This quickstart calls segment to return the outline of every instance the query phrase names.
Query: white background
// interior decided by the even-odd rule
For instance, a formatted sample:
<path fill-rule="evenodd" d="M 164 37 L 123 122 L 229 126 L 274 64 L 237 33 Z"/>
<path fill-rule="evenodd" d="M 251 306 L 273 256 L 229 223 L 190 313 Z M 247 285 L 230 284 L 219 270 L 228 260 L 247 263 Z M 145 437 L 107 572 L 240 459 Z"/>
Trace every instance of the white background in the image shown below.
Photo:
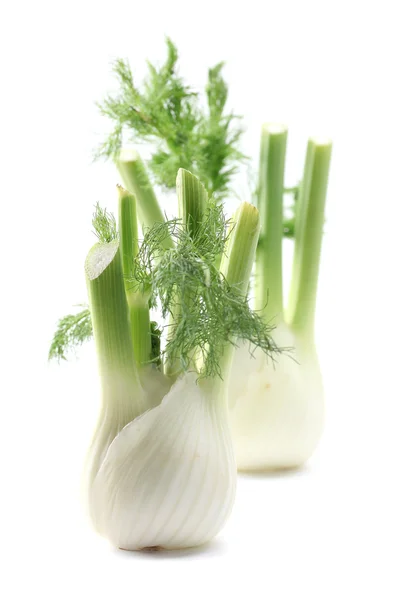
<path fill-rule="evenodd" d="M 399 435 L 400 401 L 399 242 L 400 96 L 398 85 L 400 46 L 395 1 L 264 1 L 228 2 L 128 1 L 4 1 L 0 18 L 1 304 L 1 506 L 2 598 L 161 598 L 268 598 L 274 600 L 383 598 L 399 599 Z M 79 476 L 99 402 L 93 345 L 86 346 L 77 359 L 61 366 L 47 364 L 47 351 L 56 320 L 86 298 L 82 264 L 93 239 L 89 231 L 92 206 L 97 200 L 113 209 L 118 178 L 111 164 L 91 164 L 91 153 L 104 126 L 94 105 L 113 85 L 109 65 L 113 57 L 128 57 L 139 77 L 145 72 L 145 57 L 157 61 L 164 57 L 164 34 L 171 36 L 181 50 L 181 73 L 197 88 L 204 84 L 208 67 L 225 58 L 231 108 L 245 116 L 244 151 L 257 159 L 260 123 L 279 119 L 289 125 L 288 185 L 296 182 L 302 168 L 307 135 L 326 134 L 335 140 L 322 262 L 317 320 L 317 339 L 327 392 L 327 425 L 320 447 L 305 469 L 293 474 L 240 478 L 236 505 L 227 527 L 211 546 L 181 555 L 139 555 L 115 551 L 93 533 L 83 517 L 79 497 Z M 246 199 L 246 186 L 238 184 L 239 197 Z"/>

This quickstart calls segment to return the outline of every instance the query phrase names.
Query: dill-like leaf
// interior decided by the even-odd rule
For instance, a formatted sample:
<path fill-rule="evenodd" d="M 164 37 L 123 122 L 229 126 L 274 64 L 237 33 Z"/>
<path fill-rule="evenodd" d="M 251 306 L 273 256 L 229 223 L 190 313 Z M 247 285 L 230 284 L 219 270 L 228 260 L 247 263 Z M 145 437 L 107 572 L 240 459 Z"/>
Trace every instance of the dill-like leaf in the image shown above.
<path fill-rule="evenodd" d="M 134 261 L 133 272 L 126 276 L 131 290 L 143 294 L 147 294 L 151 291 L 150 303 L 150 307 L 155 307 L 156 303 L 156 299 L 153 287 L 153 279 L 155 266 L 161 259 L 166 251 L 165 250 L 163 243 L 167 237 L 177 238 L 180 225 L 180 219 L 174 219 L 161 223 L 157 223 L 152 227 L 145 230 L 143 240 L 140 245 L 138 253 Z"/>
<path fill-rule="evenodd" d="M 123 135 L 133 142 L 153 142 L 154 148 L 149 166 L 157 183 L 169 188 L 175 188 L 177 169 L 182 168 L 189 170 L 199 177 L 210 194 L 215 194 L 217 198 L 223 198 L 229 190 L 229 184 L 244 157 L 238 149 L 242 130 L 237 124 L 239 117 L 233 114 L 224 114 L 228 91 L 227 85 L 221 74 L 223 62 L 209 70 L 206 92 L 208 103 L 206 109 L 201 106 L 198 96 L 177 73 L 178 51 L 172 41 L 167 39 L 167 59 L 159 69 L 148 61 L 148 75 L 140 89 L 136 84 L 128 61 L 119 59 L 114 62 L 113 71 L 119 85 L 119 92 L 115 95 L 108 95 L 99 106 L 100 112 L 111 120 L 113 128 L 109 136 L 98 149 L 96 157 L 115 158 L 121 148 Z"/>
<path fill-rule="evenodd" d="M 95 211 L 92 218 L 92 226 L 93 226 L 95 235 L 97 236 L 100 242 L 105 243 L 109 243 L 117 238 L 117 227 L 115 218 L 113 214 L 108 212 L 107 210 L 100 207 L 98 202 L 95 207 Z"/>
<path fill-rule="evenodd" d="M 58 321 L 57 328 L 50 347 L 48 358 L 50 360 L 55 359 L 59 361 L 66 360 L 66 354 L 70 351 L 91 338 L 93 334 L 91 316 L 88 308 L 85 308 L 77 314 L 71 314 L 66 316 Z"/>
<path fill-rule="evenodd" d="M 205 367 L 200 376 L 210 377 L 221 376 L 219 363 L 226 343 L 235 344 L 237 338 L 244 339 L 259 347 L 272 358 L 276 352 L 281 352 L 271 337 L 272 326 L 264 322 L 260 315 L 250 310 L 247 300 L 222 277 L 216 265 L 217 260 L 224 250 L 228 234 L 227 222 L 221 206 L 214 200 L 210 200 L 202 222 L 193 238 L 188 233 L 180 222 L 176 220 L 157 225 L 146 232 L 136 259 L 132 281 L 133 285 L 152 287 L 153 294 L 159 301 L 163 318 L 171 313 L 174 335 L 168 339 L 164 352 L 170 360 L 179 359 L 184 371 L 191 367 L 194 355 L 200 358 Z M 162 250 L 161 240 L 166 231 L 174 238 L 175 246 L 167 251 Z"/>
<path fill-rule="evenodd" d="M 238 150 L 239 143 L 243 130 L 234 123 L 240 118 L 232 114 L 224 114 L 228 93 L 227 85 L 220 73 L 225 63 L 221 62 L 209 71 L 206 89 L 209 115 L 199 124 L 199 142 L 201 150 L 198 161 L 198 175 L 201 181 L 208 182 L 208 190 L 217 197 L 223 198 L 229 192 L 229 184 L 244 157 Z"/>
<path fill-rule="evenodd" d="M 270 357 L 278 350 L 270 335 L 273 327 L 263 321 L 260 315 L 250 310 L 247 300 L 233 287 L 228 284 L 213 263 L 195 253 L 188 242 L 171 251 L 159 266 L 155 275 L 154 284 L 159 296 L 164 317 L 171 310 L 176 310 L 178 318 L 172 325 L 174 329 L 174 336 L 169 339 L 165 351 L 171 360 L 179 359 L 184 370 L 188 368 L 194 354 L 200 355 L 205 368 L 202 376 L 210 377 L 221 376 L 220 361 L 226 343 L 235 344 L 237 338 L 248 340 L 252 344 L 261 347 Z M 176 296 L 180 299 L 177 307 Z"/>

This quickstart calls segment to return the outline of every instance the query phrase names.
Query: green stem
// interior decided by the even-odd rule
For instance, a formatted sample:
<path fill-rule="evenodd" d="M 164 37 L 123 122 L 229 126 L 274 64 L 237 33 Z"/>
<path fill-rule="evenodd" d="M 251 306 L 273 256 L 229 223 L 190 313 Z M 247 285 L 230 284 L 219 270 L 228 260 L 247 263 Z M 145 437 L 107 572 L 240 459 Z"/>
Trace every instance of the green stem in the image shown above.
<path fill-rule="evenodd" d="M 323 231 L 325 206 L 332 146 L 330 141 L 320 141 L 311 138 L 308 143 L 305 165 L 298 203 L 295 226 L 295 243 L 292 278 L 287 318 L 290 325 L 300 333 L 312 340 L 314 333 L 314 322 L 320 259 Z"/>
<path fill-rule="evenodd" d="M 150 316 L 149 304 L 145 297 L 141 298 L 139 294 L 127 295 L 129 309 L 130 321 L 135 360 L 139 366 L 147 363 L 152 359 L 151 333 Z"/>
<path fill-rule="evenodd" d="M 258 202 L 258 208 L 260 213 L 261 233 L 256 255 L 255 290 L 256 309 L 260 311 L 267 320 L 282 318 L 283 308 L 282 263 L 283 211 L 284 176 L 287 135 L 287 129 L 280 125 L 269 124 L 262 127 L 261 139 Z"/>
<path fill-rule="evenodd" d="M 205 188 L 198 178 L 188 171 L 182 168 L 178 170 L 176 185 L 178 200 L 178 216 L 181 220 L 183 228 L 188 232 L 193 240 L 195 240 L 198 228 L 204 217 L 208 199 L 208 194 Z M 177 325 L 179 324 L 181 299 L 177 297 L 173 313 L 170 317 L 168 331 L 168 340 L 174 337 Z M 179 358 L 171 357 L 167 356 L 164 369 L 165 374 L 174 378 L 181 372 L 181 364 Z"/>
<path fill-rule="evenodd" d="M 139 220 L 141 224 L 150 229 L 155 223 L 164 223 L 165 219 L 146 171 L 146 169 L 138 153 L 134 150 L 125 149 L 121 151 L 119 158 L 116 162 L 117 167 L 126 188 L 136 197 Z M 163 243 L 164 249 L 168 249 L 174 246 L 172 239 L 168 234 Z"/>
<path fill-rule="evenodd" d="M 118 185 L 119 201 L 119 226 L 120 248 L 122 267 L 126 294 L 129 310 L 131 333 L 135 359 L 137 364 L 140 365 L 149 361 L 151 357 L 151 342 L 150 315 L 148 299 L 148 295 L 140 292 L 132 290 L 133 285 L 129 280 L 133 274 L 134 260 L 138 253 L 139 248 L 138 241 L 138 230 L 136 206 L 136 200 L 134 196 L 122 187 Z"/>
<path fill-rule="evenodd" d="M 226 251 L 222 258 L 220 271 L 228 283 L 238 291 L 241 296 L 245 297 L 247 292 L 258 241 L 260 230 L 260 224 L 259 211 L 253 205 L 243 202 L 236 212 L 232 220 L 230 232 L 228 239 Z M 233 344 L 227 344 L 220 362 L 221 371 L 223 380 L 227 380 L 229 376 L 230 371 L 235 348 Z"/>
<path fill-rule="evenodd" d="M 184 169 L 180 168 L 177 175 L 176 184 L 178 203 L 178 216 L 182 221 L 182 225 L 189 234 L 192 239 L 195 239 L 199 225 L 202 223 L 208 200 L 208 194 L 204 186 L 196 176 Z"/>
<path fill-rule="evenodd" d="M 93 330 L 99 362 L 99 368 L 105 400 L 109 399 L 116 405 L 126 402 L 141 402 L 140 386 L 137 369 L 135 364 L 133 348 L 130 332 L 127 303 L 125 293 L 118 240 L 108 243 L 98 243 L 90 250 L 85 263 L 85 267 Z M 127 393 L 120 393 L 123 388 Z M 138 411 L 138 415 L 142 407 Z"/>
<path fill-rule="evenodd" d="M 119 227 L 120 249 L 122 263 L 122 267 L 124 276 L 130 276 L 133 270 L 134 260 L 137 255 L 139 250 L 138 235 L 137 213 L 136 200 L 133 194 L 132 194 L 120 186 L 117 186 L 118 191 Z"/>

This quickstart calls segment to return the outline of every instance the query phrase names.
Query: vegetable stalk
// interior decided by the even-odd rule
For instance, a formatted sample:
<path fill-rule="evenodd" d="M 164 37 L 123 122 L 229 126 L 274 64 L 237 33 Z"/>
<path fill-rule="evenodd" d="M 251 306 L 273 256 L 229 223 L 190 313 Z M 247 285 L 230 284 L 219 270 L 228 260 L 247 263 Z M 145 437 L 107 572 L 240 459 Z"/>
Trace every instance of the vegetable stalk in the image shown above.
<path fill-rule="evenodd" d="M 89 253 L 85 263 L 91 316 L 99 363 L 99 367 L 103 390 L 108 391 L 117 402 L 124 399 L 124 395 L 120 396 L 112 390 L 115 380 L 115 375 L 122 376 L 123 384 L 131 387 L 135 391 L 140 387 L 137 369 L 135 363 L 128 316 L 128 309 L 124 286 L 118 240 L 107 243 L 97 243 Z"/>
<path fill-rule="evenodd" d="M 208 198 L 208 194 L 205 188 L 198 178 L 188 171 L 182 168 L 178 170 L 176 184 L 178 203 L 178 216 L 182 221 L 183 227 L 194 241 L 199 228 L 199 226 L 203 220 Z"/>
<path fill-rule="evenodd" d="M 125 187 L 136 197 L 139 220 L 142 226 L 150 228 L 157 223 L 164 223 L 165 219 L 146 171 L 146 169 L 137 151 L 128 149 L 124 149 L 120 153 L 119 157 L 116 163 Z M 163 244 L 164 250 L 173 247 L 173 242 L 170 236 L 166 236 Z"/>
<path fill-rule="evenodd" d="M 260 231 L 260 224 L 259 211 L 253 205 L 246 203 L 242 203 L 235 213 L 230 226 L 226 248 L 226 252 L 222 257 L 220 268 L 221 275 L 224 277 L 229 286 L 237 292 L 239 299 L 244 301 L 248 287 Z M 220 384 L 224 389 L 229 376 L 235 349 L 235 344 L 236 340 L 231 340 L 231 343 L 226 344 L 220 361 L 221 378 L 218 380 Z"/>
<path fill-rule="evenodd" d="M 135 360 L 138 365 L 144 364 L 150 361 L 151 355 L 151 336 L 149 302 L 149 294 L 140 290 L 136 290 L 131 282 L 134 264 L 134 260 L 138 253 L 139 248 L 138 239 L 138 226 L 137 221 L 136 200 L 134 196 L 118 185 L 119 199 L 119 226 L 120 248 L 125 288 L 129 311 L 131 331 Z"/>
<path fill-rule="evenodd" d="M 98 358 L 102 395 L 102 406 L 87 458 L 87 478 L 89 499 L 91 494 L 91 486 L 97 475 L 101 464 L 113 439 L 132 420 L 149 408 L 146 397 L 140 384 L 138 371 L 135 362 L 128 315 L 128 309 L 123 280 L 121 260 L 118 239 L 110 242 L 96 244 L 88 254 L 85 265 L 91 317 Z"/>
<path fill-rule="evenodd" d="M 323 232 L 325 206 L 332 146 L 331 141 L 320 141 L 316 139 L 309 139 L 303 176 L 298 203 L 298 212 L 296 216 L 295 243 L 292 279 L 287 316 L 288 322 L 294 330 L 312 341 L 314 333 L 314 320 L 321 249 Z"/>
<path fill-rule="evenodd" d="M 178 216 L 181 221 L 181 225 L 195 243 L 199 227 L 203 220 L 208 198 L 207 191 L 197 177 L 188 171 L 181 168 L 178 172 L 176 181 L 176 185 L 178 201 Z M 177 296 L 174 307 L 170 315 L 167 341 L 175 336 L 176 330 L 180 319 L 181 309 L 180 303 L 183 300 Z M 177 357 L 167 355 L 164 370 L 165 374 L 169 377 L 176 378 L 182 369 L 181 360 Z M 186 302 L 190 302 L 190 298 L 186 298 Z"/>
<path fill-rule="evenodd" d="M 260 240 L 257 248 L 255 289 L 256 297 L 256 309 L 261 311 L 266 320 L 276 319 L 278 322 L 283 316 L 282 258 L 283 210 L 284 174 L 287 136 L 287 130 L 284 126 L 274 125 L 264 125 L 262 129 L 261 140 L 258 207 L 260 212 L 261 230 Z"/>

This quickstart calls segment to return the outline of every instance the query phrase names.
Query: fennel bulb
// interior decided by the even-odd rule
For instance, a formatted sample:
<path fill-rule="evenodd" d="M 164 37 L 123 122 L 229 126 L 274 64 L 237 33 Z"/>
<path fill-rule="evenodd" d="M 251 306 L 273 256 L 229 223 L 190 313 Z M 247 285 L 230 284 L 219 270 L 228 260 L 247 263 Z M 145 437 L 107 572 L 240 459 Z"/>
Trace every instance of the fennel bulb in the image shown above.
<path fill-rule="evenodd" d="M 308 460 L 314 451 L 322 434 L 324 417 L 324 391 L 314 339 L 314 318 L 325 203 L 331 148 L 330 142 L 309 140 L 305 167 L 295 214 L 295 245 L 292 282 L 288 311 L 284 312 L 282 286 L 283 185 L 287 130 L 282 126 L 271 125 L 263 128 L 261 146 L 259 196 L 258 200 L 261 222 L 261 235 L 257 251 L 255 281 L 256 307 L 264 316 L 265 320 L 275 324 L 274 339 L 277 345 L 293 351 L 280 355 L 273 364 L 255 348 L 254 358 L 249 354 L 247 344 L 242 344 L 236 353 L 229 386 L 230 418 L 238 467 L 242 470 L 266 470 L 298 467 Z"/>
<path fill-rule="evenodd" d="M 202 544 L 213 538 L 220 530 L 230 514 L 235 496 L 236 478 L 236 468 L 228 422 L 227 404 L 224 394 L 218 399 L 202 383 L 196 384 L 196 374 L 186 373 L 174 384 L 159 406 L 147 412 L 127 425 L 111 444 L 94 482 L 91 496 L 93 520 L 97 530 L 119 548 L 130 550 L 161 547 L 167 549 L 185 548 Z"/>
<path fill-rule="evenodd" d="M 309 346 L 285 324 L 281 322 L 274 331 L 274 340 L 278 346 L 295 349 L 289 354 L 282 354 L 273 365 L 257 347 L 253 352 L 253 358 L 249 358 L 248 344 L 242 343 L 235 354 L 229 386 L 229 396 L 231 405 L 230 420 L 239 470 L 283 469 L 300 466 L 311 456 L 319 441 L 323 428 L 324 414 L 323 385 L 315 346 Z"/>

